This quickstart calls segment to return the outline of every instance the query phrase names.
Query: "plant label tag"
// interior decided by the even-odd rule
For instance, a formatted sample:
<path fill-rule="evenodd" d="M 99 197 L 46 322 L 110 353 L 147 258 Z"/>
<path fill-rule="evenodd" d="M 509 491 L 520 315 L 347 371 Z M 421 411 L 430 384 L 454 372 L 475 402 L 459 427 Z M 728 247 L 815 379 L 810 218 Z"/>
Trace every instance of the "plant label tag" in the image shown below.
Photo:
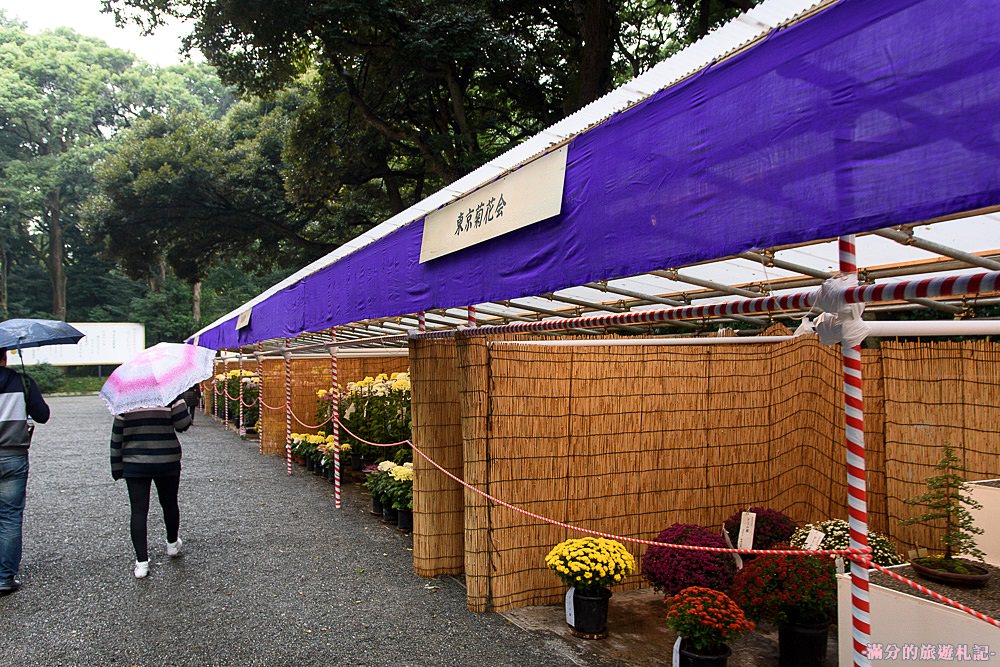
<path fill-rule="evenodd" d="M 751 512 L 743 512 L 741 515 L 741 520 L 737 543 L 737 549 L 752 549 L 756 515 Z"/>
<path fill-rule="evenodd" d="M 810 551 L 814 551 L 819 549 L 822 542 L 825 537 L 825 533 L 815 529 L 810 529 L 810 530 L 806 537 L 804 544 L 804 549 Z"/>
<path fill-rule="evenodd" d="M 678 636 L 673 646 L 672 655 L 672 667 L 680 667 L 680 648 L 682 637 Z"/>
<path fill-rule="evenodd" d="M 725 543 L 728 548 L 734 548 L 730 537 L 723 524 L 722 535 L 724 539 Z M 736 553 L 732 553 L 736 566 L 737 570 L 741 570 L 744 564 L 740 554 Z"/>
<path fill-rule="evenodd" d="M 575 627 L 575 620 L 574 597 L 575 588 L 572 587 L 567 590 L 565 597 L 565 615 L 567 624 L 571 627 Z"/>

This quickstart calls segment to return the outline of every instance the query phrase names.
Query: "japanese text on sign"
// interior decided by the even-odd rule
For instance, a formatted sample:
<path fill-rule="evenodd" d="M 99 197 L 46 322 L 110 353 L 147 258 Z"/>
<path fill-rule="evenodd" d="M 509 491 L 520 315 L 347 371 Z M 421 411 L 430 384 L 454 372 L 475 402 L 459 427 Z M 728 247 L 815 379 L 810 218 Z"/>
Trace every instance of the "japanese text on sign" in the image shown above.
<path fill-rule="evenodd" d="M 561 212 L 568 146 L 563 146 L 427 215 L 424 222 L 420 258 L 422 263 L 495 238 L 521 228 L 558 215 Z"/>

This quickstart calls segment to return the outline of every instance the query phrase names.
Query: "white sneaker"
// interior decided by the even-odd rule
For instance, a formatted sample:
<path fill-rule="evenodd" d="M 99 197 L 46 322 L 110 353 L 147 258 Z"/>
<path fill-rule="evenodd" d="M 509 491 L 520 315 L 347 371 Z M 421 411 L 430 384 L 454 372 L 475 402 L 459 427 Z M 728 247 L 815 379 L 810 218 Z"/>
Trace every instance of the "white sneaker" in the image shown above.
<path fill-rule="evenodd" d="M 136 561 L 134 568 L 134 574 L 135 578 L 140 579 L 147 577 L 149 573 L 149 561 L 147 560 L 142 562 Z"/>
<path fill-rule="evenodd" d="M 175 557 L 179 555 L 182 547 L 182 542 L 179 536 L 175 543 L 167 542 L 166 552 L 169 557 Z"/>

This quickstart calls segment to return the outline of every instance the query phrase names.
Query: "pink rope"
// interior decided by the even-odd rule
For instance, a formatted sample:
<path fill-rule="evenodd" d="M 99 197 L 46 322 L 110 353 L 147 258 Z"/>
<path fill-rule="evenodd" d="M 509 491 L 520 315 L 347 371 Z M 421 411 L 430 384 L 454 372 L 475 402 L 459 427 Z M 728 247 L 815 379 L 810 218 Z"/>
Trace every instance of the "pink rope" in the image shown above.
<path fill-rule="evenodd" d="M 524 509 L 502 500 L 467 483 L 440 465 L 409 440 L 389 444 L 375 443 L 361 438 L 352 432 L 338 420 L 339 425 L 353 437 L 366 444 L 379 447 L 391 447 L 405 444 L 410 446 L 418 455 L 438 470 L 461 486 L 499 505 L 524 515 L 565 529 L 624 542 L 661 548 L 718 553 L 735 553 L 747 555 L 842 555 L 864 567 L 867 573 L 868 565 L 938 600 L 988 623 L 1000 627 L 1000 621 L 952 600 L 875 563 L 870 558 L 871 548 L 867 546 L 861 547 L 850 547 L 846 549 L 809 550 L 777 550 L 743 549 L 671 544 L 613 534 L 577 526 L 556 520 Z"/>
<path fill-rule="evenodd" d="M 337 424 L 346 432 L 351 436 L 360 442 L 371 446 L 388 448 L 403 445 L 409 445 L 413 447 L 411 440 L 405 440 L 393 443 L 386 444 L 382 443 L 376 443 L 368 441 L 354 433 L 340 420 L 338 415 L 337 420 Z"/>
<path fill-rule="evenodd" d="M 871 567 L 899 581 L 908 585 L 916 590 L 950 606 L 1000 628 L 1000 621 L 953 600 L 903 576 L 878 564 L 866 557 L 849 556 L 852 561 L 856 561 L 866 568 Z"/>
<path fill-rule="evenodd" d="M 290 411 L 293 419 L 298 423 L 305 428 L 312 429 L 317 429 L 325 425 L 334 419 L 332 415 L 318 425 L 312 425 L 308 424 L 303 421 L 296 415 L 295 415 L 294 411 Z"/>

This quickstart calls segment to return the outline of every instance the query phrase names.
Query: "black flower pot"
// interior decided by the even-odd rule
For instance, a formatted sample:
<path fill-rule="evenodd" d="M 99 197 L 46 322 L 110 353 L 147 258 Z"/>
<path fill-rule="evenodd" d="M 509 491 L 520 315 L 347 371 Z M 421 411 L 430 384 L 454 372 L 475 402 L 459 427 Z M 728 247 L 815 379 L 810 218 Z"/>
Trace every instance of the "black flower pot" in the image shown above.
<path fill-rule="evenodd" d="M 372 494 L 371 501 L 371 514 L 381 517 L 383 514 L 383 505 L 380 498 Z"/>
<path fill-rule="evenodd" d="M 387 502 L 382 502 L 382 520 L 387 523 L 394 524 L 398 523 L 398 511 Z"/>
<path fill-rule="evenodd" d="M 412 510 L 408 509 L 397 510 L 398 516 L 398 530 L 405 532 L 411 532 L 413 528 L 413 519 Z"/>
<path fill-rule="evenodd" d="M 602 588 L 597 591 L 590 591 L 582 592 L 580 588 L 574 591 L 573 601 L 574 615 L 573 634 L 578 637 L 590 639 L 604 639 L 607 635 L 607 621 L 609 601 L 613 593 L 608 588 Z"/>
<path fill-rule="evenodd" d="M 728 659 L 732 653 L 731 649 L 727 646 L 723 645 L 724 652 L 710 655 L 697 652 L 687 646 L 687 640 L 682 640 L 679 652 L 679 663 L 680 667 L 726 667 Z"/>
<path fill-rule="evenodd" d="M 308 471 L 314 471 L 315 467 L 315 463 L 313 459 L 311 458 L 306 458 L 306 462 L 305 463 L 307 472 Z"/>
<path fill-rule="evenodd" d="M 829 626 L 829 622 L 809 624 L 787 622 L 779 625 L 779 667 L 824 667 L 826 658 Z"/>
<path fill-rule="evenodd" d="M 351 470 L 360 472 L 363 468 L 364 464 L 363 456 L 357 456 L 351 455 Z"/>

